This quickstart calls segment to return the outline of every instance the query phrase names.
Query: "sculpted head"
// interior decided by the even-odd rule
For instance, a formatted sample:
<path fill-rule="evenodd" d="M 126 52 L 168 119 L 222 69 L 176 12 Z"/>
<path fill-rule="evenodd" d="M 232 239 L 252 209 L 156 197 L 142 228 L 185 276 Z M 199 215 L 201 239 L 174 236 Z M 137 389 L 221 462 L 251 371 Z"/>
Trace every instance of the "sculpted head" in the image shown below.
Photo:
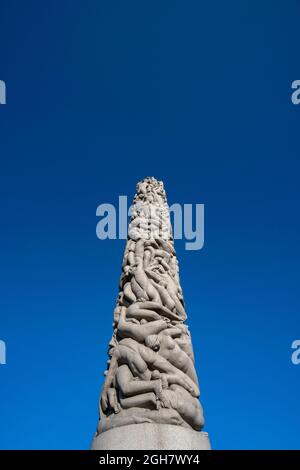
<path fill-rule="evenodd" d="M 159 335 L 150 335 L 146 338 L 145 343 L 145 345 L 150 348 L 154 351 L 158 351 L 160 348 L 160 340 L 158 336 Z"/>

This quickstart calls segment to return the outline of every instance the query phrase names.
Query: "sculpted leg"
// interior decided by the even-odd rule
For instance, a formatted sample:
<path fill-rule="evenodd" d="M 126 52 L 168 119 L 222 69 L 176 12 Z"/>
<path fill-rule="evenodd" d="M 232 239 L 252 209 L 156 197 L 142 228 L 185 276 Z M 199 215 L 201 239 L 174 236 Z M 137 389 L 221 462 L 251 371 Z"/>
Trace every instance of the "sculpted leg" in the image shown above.
<path fill-rule="evenodd" d="M 147 301 L 144 302 L 136 302 L 129 306 L 126 313 L 127 318 L 133 317 L 141 319 L 142 318 L 153 320 L 160 319 L 162 316 L 174 321 L 181 321 L 180 317 L 175 313 L 170 310 L 159 303 Z M 142 316 L 146 314 L 148 316 Z M 143 310 L 142 314 L 140 311 Z"/>
<path fill-rule="evenodd" d="M 138 300 L 139 299 L 149 300 L 149 298 L 146 292 L 140 285 L 137 281 L 134 275 L 131 280 L 131 287 L 132 291 Z"/>
<path fill-rule="evenodd" d="M 150 380 L 151 376 L 151 372 L 148 368 L 147 363 L 142 359 L 141 355 L 137 354 L 136 352 L 120 342 L 116 347 L 111 350 L 111 355 L 117 360 L 118 364 L 127 364 L 130 369 L 134 375 L 134 376 L 138 377 L 143 380 Z M 125 339 L 121 341 L 126 341 Z"/>
<path fill-rule="evenodd" d="M 114 413 L 119 413 L 121 410 L 120 404 L 119 404 L 117 396 L 116 389 L 115 388 L 112 388 L 108 389 L 108 397 L 110 405 Z"/>
<path fill-rule="evenodd" d="M 140 320 L 144 319 L 148 321 L 159 320 L 160 320 L 160 315 L 153 310 L 149 309 L 142 308 L 143 306 L 146 302 L 136 302 L 129 307 L 127 308 L 126 315 L 127 318 L 136 318 L 134 319 Z"/>
<path fill-rule="evenodd" d="M 126 308 L 123 307 L 121 311 L 118 326 L 118 333 L 120 337 L 124 338 L 129 337 L 134 339 L 139 342 L 144 342 L 147 336 L 158 333 L 167 328 L 167 323 L 163 320 L 158 320 L 147 323 L 142 324 L 138 323 L 134 323 L 126 320 Z"/>
<path fill-rule="evenodd" d="M 180 347 L 173 338 L 173 337 L 167 334 L 168 330 L 166 330 L 157 335 L 150 335 L 146 338 L 145 342 L 146 346 L 153 350 L 157 350 L 162 357 L 173 365 L 177 370 L 182 372 L 191 379 L 198 388 L 198 381 L 193 361 L 190 358 Z"/>
<path fill-rule="evenodd" d="M 102 391 L 100 399 L 99 408 L 99 414 L 101 414 L 101 412 L 106 412 L 109 406 L 109 400 L 108 391 L 112 385 L 114 380 L 115 375 L 118 367 L 117 359 L 113 357 L 111 357 L 108 371 L 106 373 L 106 377 Z"/>
<path fill-rule="evenodd" d="M 134 396 L 127 398 L 120 398 L 120 401 L 122 408 L 126 409 L 130 408 L 135 407 L 150 409 L 157 409 L 157 405 L 158 403 L 156 397 L 154 393 L 149 392 L 144 394 Z"/>
<path fill-rule="evenodd" d="M 129 397 L 134 395 L 143 394 L 147 392 L 153 392 L 158 395 L 162 389 L 162 384 L 160 379 L 152 380 L 136 380 L 132 373 L 127 365 L 121 365 L 117 371 L 116 377 L 116 381 L 124 397 Z"/>
<path fill-rule="evenodd" d="M 129 283 L 128 281 L 124 286 L 123 293 L 124 291 L 124 296 L 128 302 L 129 301 L 131 303 L 136 301 L 136 297 L 132 290 L 130 281 Z"/>
<path fill-rule="evenodd" d="M 199 430 L 203 429 L 204 423 L 203 410 L 199 400 L 195 399 L 196 398 L 191 399 L 188 395 L 185 389 L 176 385 L 172 385 L 169 391 L 175 393 L 177 406 L 176 409 L 186 422 L 188 422 L 194 429 Z"/>
<path fill-rule="evenodd" d="M 126 338 L 121 341 L 116 349 L 120 350 L 120 354 L 122 347 L 126 352 L 128 358 L 130 352 L 131 360 L 127 362 L 134 375 L 142 376 L 134 372 L 133 367 L 136 371 L 136 362 L 137 358 L 143 362 L 151 376 L 151 373 L 147 366 L 153 370 L 157 369 L 158 371 L 172 375 L 177 378 L 177 383 L 179 383 L 195 397 L 199 396 L 199 388 L 185 373 L 173 366 L 170 362 L 148 347 L 141 344 L 129 338 Z M 146 369 L 143 373 L 147 373 Z"/>

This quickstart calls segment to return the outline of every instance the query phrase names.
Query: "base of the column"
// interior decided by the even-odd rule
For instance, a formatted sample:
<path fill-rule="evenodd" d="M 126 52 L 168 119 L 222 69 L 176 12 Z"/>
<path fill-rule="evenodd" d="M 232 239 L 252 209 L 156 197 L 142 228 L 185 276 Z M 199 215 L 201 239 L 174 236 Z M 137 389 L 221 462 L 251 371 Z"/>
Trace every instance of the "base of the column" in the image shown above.
<path fill-rule="evenodd" d="M 204 432 L 199 432 L 179 426 L 163 424 L 145 423 L 140 424 L 134 424 L 113 428 L 94 437 L 91 447 L 92 450 L 211 450 L 208 434 Z"/>

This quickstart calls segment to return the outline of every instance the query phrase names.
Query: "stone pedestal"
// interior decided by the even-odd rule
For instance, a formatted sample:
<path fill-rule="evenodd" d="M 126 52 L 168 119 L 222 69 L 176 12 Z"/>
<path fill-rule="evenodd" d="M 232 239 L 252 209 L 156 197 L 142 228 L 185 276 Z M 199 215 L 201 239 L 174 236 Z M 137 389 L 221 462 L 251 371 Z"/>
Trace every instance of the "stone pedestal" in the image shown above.
<path fill-rule="evenodd" d="M 91 447 L 92 450 L 211 450 L 208 434 L 204 432 L 199 432 L 179 426 L 164 424 L 144 423 L 142 424 L 133 424 L 126 426 L 122 426 L 111 429 L 102 433 L 93 439 Z"/>

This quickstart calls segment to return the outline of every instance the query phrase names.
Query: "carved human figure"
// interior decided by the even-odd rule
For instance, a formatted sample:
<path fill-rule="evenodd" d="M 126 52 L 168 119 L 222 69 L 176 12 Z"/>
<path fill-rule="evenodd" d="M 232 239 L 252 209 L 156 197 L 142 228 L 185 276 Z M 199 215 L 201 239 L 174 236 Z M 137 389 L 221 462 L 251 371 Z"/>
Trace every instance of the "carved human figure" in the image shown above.
<path fill-rule="evenodd" d="M 186 374 L 198 386 L 198 381 L 193 361 L 191 359 L 181 348 L 176 341 L 171 337 L 174 335 L 181 334 L 180 330 L 172 329 L 174 331 L 167 329 L 158 334 L 149 335 L 145 341 L 146 346 L 147 346 L 155 351 L 158 351 L 160 355 L 168 361 L 174 366 L 178 369 Z"/>
<path fill-rule="evenodd" d="M 133 207 L 122 265 L 122 272 L 119 283 L 119 291 L 114 313 L 112 338 L 109 344 L 109 360 L 99 404 L 100 421 L 97 432 L 102 432 L 113 427 L 135 423 L 152 422 L 181 426 L 200 430 L 204 422 L 202 410 L 199 400 L 199 389 L 190 334 L 185 322 L 187 317 L 179 277 L 178 263 L 174 247 L 168 207 L 163 183 L 151 178 L 147 178 L 138 184 Z"/>
<path fill-rule="evenodd" d="M 126 363 L 129 367 L 134 375 L 144 380 L 150 380 L 151 376 L 151 370 L 157 370 L 160 372 L 168 374 L 172 377 L 172 383 L 176 383 L 180 385 L 190 392 L 192 396 L 197 397 L 199 396 L 199 390 L 198 386 L 186 373 L 179 369 L 166 359 L 151 348 L 141 344 L 130 338 L 126 338 L 121 340 L 117 346 L 111 349 L 110 354 L 117 359 L 118 364 Z"/>
<path fill-rule="evenodd" d="M 126 363 L 118 367 L 116 378 L 116 383 L 120 392 L 120 403 L 123 408 L 139 407 L 146 408 L 150 406 L 151 408 L 156 409 L 160 407 L 159 397 L 162 391 L 162 382 L 160 378 L 153 380 L 137 380 Z"/>

